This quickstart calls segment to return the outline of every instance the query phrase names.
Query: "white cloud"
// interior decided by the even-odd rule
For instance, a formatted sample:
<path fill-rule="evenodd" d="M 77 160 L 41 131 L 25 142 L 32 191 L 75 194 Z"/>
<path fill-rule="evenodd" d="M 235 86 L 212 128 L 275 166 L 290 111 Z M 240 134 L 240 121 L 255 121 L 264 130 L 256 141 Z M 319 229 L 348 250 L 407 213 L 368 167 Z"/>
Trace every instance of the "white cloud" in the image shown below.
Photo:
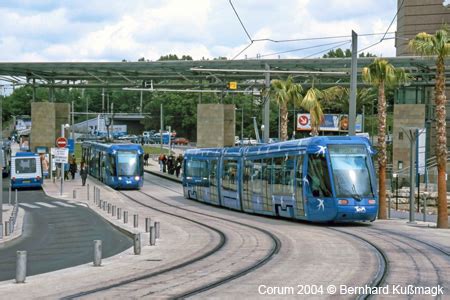
<path fill-rule="evenodd" d="M 167 1 L 155 0 L 145 0 L 129 2 L 123 1 L 89 0 L 89 7 L 75 2 L 45 1 L 38 5 L 32 1 L 7 1 L 0 4 L 0 61 L 119 61 L 123 59 L 134 61 L 141 57 L 153 60 L 170 53 L 181 55 L 190 55 L 196 59 L 224 56 L 231 58 L 251 43 L 227 1 L 200 0 L 195 1 L 171 0 Z M 350 35 L 352 29 L 360 33 L 384 32 L 392 19 L 396 8 L 392 1 L 369 0 L 365 1 L 353 0 L 344 1 L 330 0 L 285 0 L 282 6 L 270 0 L 257 0 L 239 1 L 235 0 L 233 3 L 252 39 L 264 38 L 283 39 Z M 258 54 L 262 55 L 286 51 L 339 41 L 339 38 L 313 41 L 303 41 L 288 43 L 254 42 L 239 58 L 254 57 Z M 369 51 L 378 55 L 391 56 L 396 52 L 391 39 L 373 47 Z M 280 54 L 282 58 L 303 57 L 333 47 L 330 45 L 319 48 Z M 382 37 L 359 37 L 359 49 L 374 43 Z"/>

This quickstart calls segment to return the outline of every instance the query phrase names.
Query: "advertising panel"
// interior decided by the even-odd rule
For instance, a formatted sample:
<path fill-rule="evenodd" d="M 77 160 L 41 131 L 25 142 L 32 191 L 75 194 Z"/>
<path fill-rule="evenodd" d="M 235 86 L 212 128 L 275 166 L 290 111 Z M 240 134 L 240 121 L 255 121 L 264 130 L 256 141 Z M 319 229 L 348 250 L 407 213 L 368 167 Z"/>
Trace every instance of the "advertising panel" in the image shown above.
<path fill-rule="evenodd" d="M 324 117 L 320 126 L 319 131 L 347 132 L 349 126 L 348 115 L 344 114 L 324 114 Z M 310 131 L 311 127 L 310 114 L 308 113 L 298 113 L 297 116 L 297 131 Z M 362 116 L 360 113 L 356 118 L 355 128 L 356 132 L 362 132 Z"/>

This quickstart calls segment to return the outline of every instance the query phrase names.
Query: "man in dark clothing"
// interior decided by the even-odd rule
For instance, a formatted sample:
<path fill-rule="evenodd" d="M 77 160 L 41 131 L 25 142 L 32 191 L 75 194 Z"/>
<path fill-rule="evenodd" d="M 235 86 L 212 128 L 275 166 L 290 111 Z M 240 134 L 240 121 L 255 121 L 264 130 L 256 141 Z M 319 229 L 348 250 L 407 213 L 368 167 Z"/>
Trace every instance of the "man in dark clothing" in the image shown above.
<path fill-rule="evenodd" d="M 148 163 L 149 155 L 150 154 L 146 153 L 144 155 L 144 165 L 147 166 L 148 166 Z"/>
<path fill-rule="evenodd" d="M 182 166 L 183 160 L 183 155 L 181 154 L 179 154 L 176 160 L 176 168 L 175 166 L 176 175 L 177 179 L 179 177 Z"/>

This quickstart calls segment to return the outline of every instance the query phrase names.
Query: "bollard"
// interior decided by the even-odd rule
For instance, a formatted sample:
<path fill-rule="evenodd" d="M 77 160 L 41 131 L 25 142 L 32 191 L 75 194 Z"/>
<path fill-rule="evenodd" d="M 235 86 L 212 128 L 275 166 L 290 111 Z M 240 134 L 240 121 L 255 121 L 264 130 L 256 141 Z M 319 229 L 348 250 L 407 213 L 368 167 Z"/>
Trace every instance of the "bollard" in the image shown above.
<path fill-rule="evenodd" d="M 5 221 L 5 234 L 3 235 L 8 236 L 9 236 L 10 230 L 10 225 L 9 221 Z"/>
<path fill-rule="evenodd" d="M 3 224 L 0 224 L 0 239 L 3 239 Z"/>
<path fill-rule="evenodd" d="M 18 192 L 16 188 L 15 190 L 15 202 L 17 205 L 18 201 Z"/>
<path fill-rule="evenodd" d="M 87 185 L 87 199 L 89 202 L 90 198 L 89 200 L 90 196 L 90 187 L 88 183 Z"/>
<path fill-rule="evenodd" d="M 8 201 L 10 206 L 11 204 L 11 196 L 12 198 L 11 192 L 12 194 L 11 186 L 9 186 L 9 192 Z"/>
<path fill-rule="evenodd" d="M 160 223 L 159 221 L 154 223 L 155 229 L 155 238 L 158 239 L 160 238 Z"/>
<path fill-rule="evenodd" d="M 141 238 L 140 233 L 138 233 L 134 235 L 134 254 L 136 255 L 140 255 L 141 253 Z"/>
<path fill-rule="evenodd" d="M 94 240 L 94 262 L 93 260 L 94 266 L 101 266 L 102 252 L 102 241 L 100 240 Z"/>
<path fill-rule="evenodd" d="M 391 219 L 391 197 L 392 196 L 388 195 L 388 212 L 387 210 L 388 214 L 388 219 Z"/>
<path fill-rule="evenodd" d="M 423 222 L 426 222 L 427 218 L 426 219 L 427 209 L 427 198 L 425 195 L 423 198 L 423 206 L 424 204 L 423 211 Z"/>
<path fill-rule="evenodd" d="M 116 215 L 116 206 L 114 205 L 112 205 L 112 216 L 115 217 Z"/>
<path fill-rule="evenodd" d="M 155 227 L 153 226 L 150 227 L 149 242 L 150 246 L 154 246 L 156 241 L 156 236 Z"/>
<path fill-rule="evenodd" d="M 76 190 L 73 190 L 73 199 L 76 199 Z"/>
<path fill-rule="evenodd" d="M 151 222 L 151 218 L 147 217 L 149 218 L 145 218 L 145 232 L 149 232 L 150 230 Z"/>
<path fill-rule="evenodd" d="M 121 208 L 117 208 L 117 219 L 120 220 L 122 215 L 122 209 Z"/>
<path fill-rule="evenodd" d="M 99 200 L 101 197 L 100 192 L 100 188 L 97 188 L 98 198 Z"/>
<path fill-rule="evenodd" d="M 128 213 L 129 212 L 125 211 L 123 213 L 123 221 L 125 224 L 128 223 Z"/>
<path fill-rule="evenodd" d="M 102 204 L 102 200 L 98 200 L 98 207 L 101 208 Z"/>
<path fill-rule="evenodd" d="M 17 251 L 16 254 L 17 254 L 16 265 L 16 283 L 24 283 L 26 278 L 27 255 L 27 251 Z"/>
<path fill-rule="evenodd" d="M 136 228 L 138 227 L 138 214 L 133 214 L 133 227 Z"/>
<path fill-rule="evenodd" d="M 107 201 L 103 201 L 103 206 L 102 207 L 103 211 L 106 211 L 107 210 L 107 206 L 108 202 Z"/>
<path fill-rule="evenodd" d="M 111 212 L 111 205 L 112 204 L 108 203 L 107 208 L 107 213 L 110 214 Z"/>
<path fill-rule="evenodd" d="M 94 202 L 96 205 L 97 201 L 96 192 L 96 188 L 94 185 L 93 190 L 93 194 Z"/>

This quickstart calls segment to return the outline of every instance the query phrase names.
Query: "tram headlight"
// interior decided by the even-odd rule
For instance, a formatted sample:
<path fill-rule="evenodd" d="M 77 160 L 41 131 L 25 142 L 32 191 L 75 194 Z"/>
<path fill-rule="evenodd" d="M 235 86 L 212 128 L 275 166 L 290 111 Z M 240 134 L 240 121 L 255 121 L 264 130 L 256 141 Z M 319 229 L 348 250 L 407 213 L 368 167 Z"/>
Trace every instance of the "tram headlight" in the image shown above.
<path fill-rule="evenodd" d="M 137 181 L 141 180 L 140 179 L 140 177 L 139 176 L 135 176 L 134 180 L 135 179 Z"/>
<path fill-rule="evenodd" d="M 122 177 L 118 177 L 118 180 L 122 180 Z"/>
<path fill-rule="evenodd" d="M 340 199 L 339 201 L 338 199 L 338 204 L 341 205 L 348 205 L 349 204 L 349 200 L 345 199 Z"/>

